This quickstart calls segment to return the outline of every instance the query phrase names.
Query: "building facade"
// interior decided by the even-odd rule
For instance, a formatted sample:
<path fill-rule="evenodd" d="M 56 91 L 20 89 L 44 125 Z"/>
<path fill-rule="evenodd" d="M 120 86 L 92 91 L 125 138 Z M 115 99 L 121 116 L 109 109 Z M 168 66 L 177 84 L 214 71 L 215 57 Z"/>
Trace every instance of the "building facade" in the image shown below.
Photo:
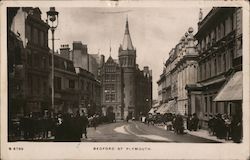
<path fill-rule="evenodd" d="M 54 104 L 54 108 L 52 108 L 52 112 L 57 113 L 75 113 L 78 109 L 79 111 L 78 104 L 78 84 L 77 77 L 74 66 L 72 61 L 66 58 L 65 58 L 58 54 L 54 54 Z M 51 86 L 51 79 L 50 81 L 49 80 Z M 51 60 L 50 62 L 50 67 L 51 65 Z M 50 76 L 51 78 L 51 73 Z"/>
<path fill-rule="evenodd" d="M 148 113 L 149 109 L 152 104 L 152 72 L 147 66 L 141 71 L 136 63 L 136 50 L 133 46 L 129 30 L 128 21 L 127 19 L 125 27 L 125 32 L 122 43 L 119 48 L 118 58 L 118 62 L 111 57 L 110 56 L 103 68 L 101 73 L 102 81 L 102 97 L 103 113 L 108 113 L 113 111 L 117 119 L 125 119 L 126 117 L 131 118 L 133 117 L 138 118 L 143 114 Z"/>
<path fill-rule="evenodd" d="M 177 84 L 178 88 L 177 95 L 178 93 L 177 106 L 177 111 L 182 115 L 192 114 L 196 111 L 192 111 L 191 108 L 188 108 L 188 96 L 186 88 L 185 90 L 186 85 L 196 83 L 197 81 L 197 75 L 198 61 L 197 63 L 198 58 L 198 54 L 196 46 L 194 43 L 194 41 L 193 28 L 189 28 L 188 32 L 186 32 L 184 37 L 181 39 L 181 43 L 178 45 L 177 54 L 177 62 L 176 66 L 177 70 Z"/>
<path fill-rule="evenodd" d="M 178 44 L 169 52 L 169 58 L 166 60 L 163 72 L 160 76 L 160 80 L 157 82 L 159 87 L 161 87 L 162 102 L 160 102 L 161 106 L 159 108 L 156 112 L 162 114 L 170 112 L 180 114 L 185 116 L 188 112 L 188 102 L 189 104 L 187 92 L 185 88 L 187 84 L 192 84 L 197 82 L 197 69 L 198 65 L 197 60 L 198 55 L 194 41 L 193 28 L 189 28 Z"/>
<path fill-rule="evenodd" d="M 189 108 L 193 108 L 199 116 L 202 121 L 202 126 L 207 127 L 207 122 L 209 115 L 224 114 L 232 115 L 237 114 L 241 114 L 242 96 L 242 77 L 240 78 L 242 67 L 242 9 L 233 7 L 219 7 L 221 8 L 214 7 L 205 18 L 198 23 L 198 31 L 195 36 L 198 41 L 199 60 L 198 61 L 198 82 L 192 85 L 187 85 L 186 88 L 189 94 L 189 101 L 191 102 Z M 227 90 L 228 93 L 222 93 L 225 88 L 228 88 L 228 85 L 233 79 L 239 79 L 230 87 L 236 89 L 233 91 Z M 237 83 L 239 87 L 234 87 Z M 230 97 L 227 95 L 233 95 Z M 218 95 L 223 95 L 222 97 Z"/>
<path fill-rule="evenodd" d="M 60 65 L 62 69 L 58 71 L 62 75 L 59 81 L 55 74 L 55 80 L 58 80 L 61 85 L 59 86 L 63 86 L 63 95 L 65 95 L 61 101 L 62 104 L 63 100 L 67 101 L 66 105 L 66 109 L 63 111 L 74 112 L 78 110 L 89 115 L 92 115 L 97 113 L 101 113 L 101 90 L 100 81 L 98 81 L 94 74 L 87 70 L 88 66 L 87 61 L 88 56 L 86 46 L 81 44 L 80 42 L 73 42 L 73 48 L 76 48 L 70 51 L 69 45 L 65 44 L 66 45 L 61 45 L 60 51 L 60 55 L 57 56 L 59 60 L 58 65 L 55 60 L 55 66 Z M 78 59 L 75 64 L 72 57 L 76 56 L 77 54 Z M 78 52 L 77 48 L 81 48 L 78 50 L 82 52 Z M 61 72 L 63 68 L 64 72 Z M 80 67 L 85 67 L 85 69 Z"/>
<path fill-rule="evenodd" d="M 123 42 L 120 46 L 119 49 L 119 53 L 118 58 L 119 56 L 119 61 L 120 65 L 123 70 L 124 90 L 124 116 L 127 117 L 125 116 L 133 117 L 135 112 L 135 100 L 136 102 L 135 95 L 135 86 L 136 58 L 136 51 L 132 43 L 132 42 L 129 31 L 128 21 L 126 21 L 125 33 L 123 38 Z"/>
<path fill-rule="evenodd" d="M 122 68 L 118 65 L 120 64 L 116 63 L 114 59 L 110 56 L 104 65 L 101 72 L 102 72 L 102 110 L 104 115 L 109 117 L 110 116 L 114 113 L 115 113 L 115 118 L 118 119 L 123 119 L 124 115 L 123 92 L 123 79 Z"/>
<path fill-rule="evenodd" d="M 100 66 L 101 65 L 103 64 L 103 60 L 101 56 L 102 55 L 96 54 L 89 54 L 88 52 L 88 48 L 86 44 L 82 44 L 82 42 L 80 41 L 74 41 L 73 44 L 73 48 L 71 52 L 71 57 L 74 63 L 75 68 L 76 67 L 79 67 L 92 73 L 96 78 L 99 76 L 98 73 Z"/>
<path fill-rule="evenodd" d="M 20 40 L 23 42 L 24 52 L 22 57 L 25 59 L 24 64 L 25 73 L 24 77 L 25 77 L 23 89 L 25 94 L 25 99 L 26 97 L 24 108 L 24 114 L 33 113 L 39 113 L 37 114 L 43 113 L 43 111 L 48 109 L 50 105 L 49 102 L 50 101 L 49 96 L 49 86 L 48 82 L 49 76 L 49 59 L 48 36 L 48 31 L 49 27 L 47 23 L 44 22 L 41 18 L 41 12 L 39 8 L 23 7 L 18 9 L 17 13 L 13 19 L 13 22 L 11 26 L 11 30 L 16 34 L 19 35 Z"/>

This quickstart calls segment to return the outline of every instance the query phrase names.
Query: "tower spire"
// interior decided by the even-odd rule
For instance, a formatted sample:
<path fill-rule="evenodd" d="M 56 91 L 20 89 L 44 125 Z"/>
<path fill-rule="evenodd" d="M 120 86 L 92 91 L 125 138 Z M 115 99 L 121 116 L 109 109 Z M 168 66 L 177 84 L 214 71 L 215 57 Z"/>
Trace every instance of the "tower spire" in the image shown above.
<path fill-rule="evenodd" d="M 129 31 L 128 17 L 127 15 L 126 20 L 125 32 L 122 45 L 122 49 L 125 50 L 134 50 L 134 48 L 132 44 L 132 42 Z"/>

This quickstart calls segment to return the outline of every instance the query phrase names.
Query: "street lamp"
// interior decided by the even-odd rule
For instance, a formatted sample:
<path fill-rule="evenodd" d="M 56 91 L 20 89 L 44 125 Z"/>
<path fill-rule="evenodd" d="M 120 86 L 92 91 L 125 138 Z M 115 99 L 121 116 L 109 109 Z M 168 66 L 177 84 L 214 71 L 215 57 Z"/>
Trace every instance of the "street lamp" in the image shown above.
<path fill-rule="evenodd" d="M 50 7 L 50 9 L 51 10 L 47 11 L 47 23 L 48 25 L 50 20 L 51 24 L 49 25 L 52 33 L 52 59 L 51 57 L 52 63 L 51 67 L 52 69 L 52 73 L 51 77 L 52 83 L 51 81 L 52 95 L 52 105 L 51 107 L 53 111 L 54 109 L 54 34 L 56 27 L 57 29 L 58 23 L 58 14 L 59 14 L 55 9 L 55 7 Z"/>

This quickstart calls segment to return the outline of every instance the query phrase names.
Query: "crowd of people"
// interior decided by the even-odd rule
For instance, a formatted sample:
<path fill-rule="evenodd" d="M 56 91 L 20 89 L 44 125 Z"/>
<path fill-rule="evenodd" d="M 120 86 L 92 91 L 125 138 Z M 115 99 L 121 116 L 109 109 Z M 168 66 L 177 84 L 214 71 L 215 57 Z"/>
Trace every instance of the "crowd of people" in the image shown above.
<path fill-rule="evenodd" d="M 169 114 L 159 115 L 161 114 L 155 115 L 151 115 L 147 117 L 146 116 L 146 121 L 145 121 L 148 125 L 153 124 L 151 125 L 160 124 L 164 124 L 166 128 L 165 129 L 169 131 L 173 130 L 175 133 L 179 134 L 183 134 L 184 132 L 184 121 L 183 116 L 182 116 L 179 114 L 175 114 L 167 113 Z"/>
<path fill-rule="evenodd" d="M 73 142 L 80 141 L 82 137 L 87 138 L 87 127 L 94 127 L 95 129 L 101 123 L 109 122 L 109 117 L 101 116 L 97 114 L 86 116 L 84 113 L 80 115 L 79 110 L 75 113 L 59 113 L 53 117 L 46 115 L 41 116 L 36 114 L 31 113 L 19 118 L 18 120 L 13 119 L 8 121 L 9 123 L 9 129 L 8 133 L 9 137 L 9 141 L 28 140 L 32 141 L 36 140 L 44 141 L 49 140 L 58 142 L 63 141 L 67 142 L 68 141 Z"/>
<path fill-rule="evenodd" d="M 237 115 L 234 115 L 231 117 L 226 114 L 218 114 L 214 116 L 213 115 L 209 115 L 208 126 L 210 135 L 215 135 L 217 138 L 222 139 L 230 140 L 230 139 L 237 143 L 241 142 L 242 134 L 242 120 L 241 116 Z"/>
<path fill-rule="evenodd" d="M 216 136 L 219 139 L 232 140 L 237 143 L 241 142 L 242 136 L 242 118 L 241 116 L 236 114 L 231 117 L 225 114 L 218 114 L 214 116 L 210 114 L 209 119 L 207 122 L 209 130 L 209 134 L 212 136 Z M 198 117 L 196 113 L 192 114 L 193 115 L 184 116 L 177 114 L 177 115 L 169 113 L 162 115 L 158 114 L 154 115 L 150 115 L 147 117 L 145 122 L 149 125 L 151 124 L 154 125 L 164 125 L 165 130 L 169 131 L 173 131 L 178 134 L 184 134 L 184 130 L 185 126 L 187 130 L 192 131 L 197 131 L 202 128 L 201 127 L 201 122 L 202 122 Z"/>

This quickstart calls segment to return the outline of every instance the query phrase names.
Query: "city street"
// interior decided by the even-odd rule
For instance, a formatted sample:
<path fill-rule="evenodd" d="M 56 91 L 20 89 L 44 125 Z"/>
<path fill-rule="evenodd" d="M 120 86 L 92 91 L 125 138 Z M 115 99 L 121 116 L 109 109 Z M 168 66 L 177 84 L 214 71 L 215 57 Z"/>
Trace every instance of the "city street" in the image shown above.
<path fill-rule="evenodd" d="M 174 142 L 195 143 L 217 143 L 214 141 L 194 136 L 188 134 L 180 135 L 175 134 L 173 131 L 165 131 L 164 129 L 151 125 L 147 126 L 149 125 L 136 121 L 129 121 L 128 123 L 126 122 L 120 122 L 108 124 L 101 125 L 96 128 L 96 130 L 92 127 L 87 129 L 88 131 L 88 139 L 82 139 L 82 141 L 93 142 Z"/>

